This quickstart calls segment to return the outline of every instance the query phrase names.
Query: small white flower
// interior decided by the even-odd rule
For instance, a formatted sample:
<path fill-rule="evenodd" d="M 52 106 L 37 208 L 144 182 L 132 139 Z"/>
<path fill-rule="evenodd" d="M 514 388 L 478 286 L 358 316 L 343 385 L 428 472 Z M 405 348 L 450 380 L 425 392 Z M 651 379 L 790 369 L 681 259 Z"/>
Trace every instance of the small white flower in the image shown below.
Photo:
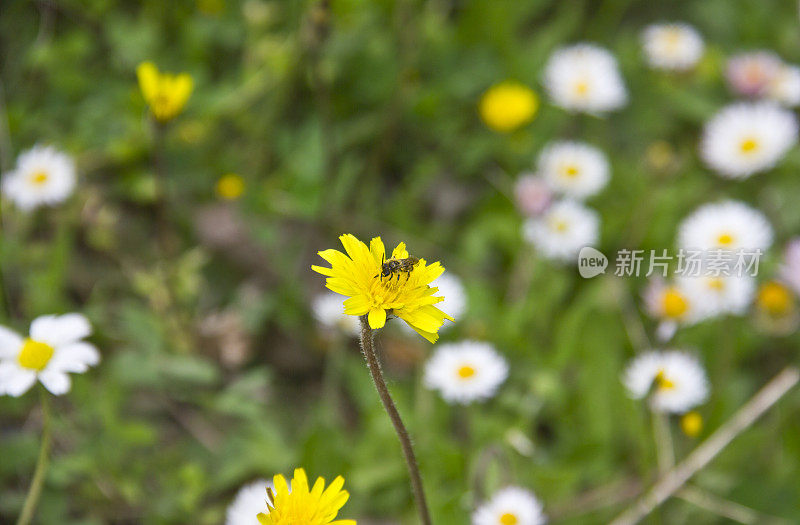
<path fill-rule="evenodd" d="M 555 104 L 567 110 L 592 113 L 600 113 L 617 109 L 627 104 L 627 91 L 618 69 L 617 62 L 613 55 L 603 48 L 590 44 L 583 43 L 556 50 L 547 61 L 544 74 L 544 84 Z"/>
<path fill-rule="evenodd" d="M 679 280 L 682 287 L 695 305 L 698 318 L 704 319 L 726 314 L 741 315 L 745 314 L 753 300 L 756 288 L 755 279 L 749 275 L 733 275 L 723 276 L 702 275 L 695 277 L 684 277 Z"/>
<path fill-rule="evenodd" d="M 741 250 L 748 252 L 759 250 L 763 251 L 770 247 L 773 237 L 772 227 L 767 219 L 760 211 L 740 202 L 729 200 L 721 202 L 703 205 L 683 220 L 679 227 L 678 243 L 681 248 L 693 250 L 722 250 L 734 252 Z"/>
<path fill-rule="evenodd" d="M 783 261 L 780 270 L 780 277 L 789 287 L 793 289 L 796 294 L 800 295 L 800 237 L 796 237 L 789 242 L 786 248 Z"/>
<path fill-rule="evenodd" d="M 312 302 L 312 311 L 317 321 L 324 327 L 331 330 L 338 330 L 348 335 L 357 336 L 360 334 L 360 323 L 358 317 L 345 314 L 343 301 L 347 298 L 334 292 L 325 292 L 314 298 Z"/>
<path fill-rule="evenodd" d="M 772 169 L 796 142 L 798 133 L 797 121 L 793 113 L 770 102 L 734 103 L 722 109 L 705 124 L 700 147 L 701 156 L 707 165 L 723 177 L 737 179 L 745 179 L 756 173 Z"/>
<path fill-rule="evenodd" d="M 605 155 L 601 150 L 585 143 L 564 141 L 547 144 L 539 156 L 537 165 L 539 174 L 557 191 L 576 199 L 584 199 L 597 193 L 607 184 L 609 177 L 609 166 Z"/>
<path fill-rule="evenodd" d="M 266 488 L 272 484 L 264 480 L 259 480 L 242 487 L 238 492 L 235 498 L 227 509 L 225 525 L 259 525 L 259 521 L 257 515 L 267 510 L 267 495 Z"/>
<path fill-rule="evenodd" d="M 7 394 L 16 397 L 20 396 L 30 389 L 37 379 L 53 394 L 62 395 L 69 391 L 71 383 L 68 373 L 83 373 L 100 362 L 99 350 L 82 340 L 91 334 L 91 327 L 87 319 L 81 314 L 67 314 L 61 316 L 49 315 L 40 317 L 34 320 L 30 328 L 30 335 L 27 339 L 4 327 L 0 327 L 0 394 Z"/>
<path fill-rule="evenodd" d="M 771 83 L 783 66 L 782 59 L 772 51 L 760 50 L 737 54 L 729 59 L 726 68 L 726 77 L 732 91 L 737 94 L 749 97 L 760 97 L 765 95 L 768 91 Z"/>
<path fill-rule="evenodd" d="M 444 297 L 444 300 L 436 304 L 438 308 L 458 321 L 466 309 L 467 305 L 467 296 L 462 281 L 457 277 L 451 273 L 445 273 L 431 283 L 431 286 L 439 288 L 438 296 Z M 443 328 L 454 325 L 453 323 L 447 323 L 441 327 Z"/>
<path fill-rule="evenodd" d="M 514 193 L 516 203 L 521 212 L 527 216 L 536 216 L 544 212 L 551 203 L 553 198 L 553 192 L 549 184 L 541 177 L 535 174 L 529 173 L 522 173 L 515 184 Z"/>
<path fill-rule="evenodd" d="M 2 192 L 22 210 L 30 210 L 40 206 L 47 205 L 51 206 L 64 201 L 72 194 L 76 183 L 76 176 L 74 162 L 69 156 L 51 147 L 36 146 L 18 156 L 16 168 L 2 177 Z"/>
<path fill-rule="evenodd" d="M 425 366 L 424 382 L 428 388 L 438 390 L 444 399 L 450 403 L 465 404 L 475 401 L 480 401 L 493 397 L 497 389 L 505 380 L 508 374 L 508 365 L 505 359 L 488 343 L 468 340 L 457 343 L 440 344 Z"/>
<path fill-rule="evenodd" d="M 786 65 L 782 67 L 778 73 L 772 79 L 767 88 L 767 93 L 768 97 L 777 102 L 788 107 L 795 107 L 800 105 L 800 68 Z"/>
<path fill-rule="evenodd" d="M 644 50 L 648 61 L 651 67 L 658 69 L 683 71 L 691 68 L 701 59 L 704 49 L 703 40 L 698 32 L 690 25 L 683 23 L 654 24 L 646 28 L 642 36 Z"/>
<path fill-rule="evenodd" d="M 546 522 L 542 505 L 532 492 L 520 487 L 510 486 L 495 493 L 490 500 L 482 505 L 472 514 L 472 525 L 542 525 Z"/>
<path fill-rule="evenodd" d="M 599 233 L 599 219 L 597 213 L 579 203 L 569 200 L 563 200 L 552 205 L 541 217 L 527 219 L 524 225 L 524 237 L 530 242 L 548 258 L 576 263 L 578 254 L 581 248 L 597 244 Z"/>
<path fill-rule="evenodd" d="M 660 341 L 667 341 L 672 337 L 679 326 L 688 326 L 698 321 L 702 317 L 694 299 L 680 281 L 669 283 L 660 277 L 650 279 L 643 295 L 646 311 L 652 317 L 660 321 L 657 331 L 657 335 Z"/>
<path fill-rule="evenodd" d="M 677 350 L 663 351 L 650 351 L 635 358 L 628 367 L 623 377 L 623 381 L 631 396 L 635 399 L 649 398 L 650 405 L 653 410 L 674 413 L 683 413 L 707 400 L 709 387 L 705 372 L 701 364 L 693 355 Z"/>

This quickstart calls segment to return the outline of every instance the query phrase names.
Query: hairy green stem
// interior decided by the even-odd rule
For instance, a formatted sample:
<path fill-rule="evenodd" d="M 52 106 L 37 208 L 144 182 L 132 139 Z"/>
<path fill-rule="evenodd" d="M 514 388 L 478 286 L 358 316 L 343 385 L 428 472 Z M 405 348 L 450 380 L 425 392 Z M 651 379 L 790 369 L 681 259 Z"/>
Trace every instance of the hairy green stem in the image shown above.
<path fill-rule="evenodd" d="M 41 494 L 45 479 L 46 472 L 49 465 L 51 442 L 52 442 L 49 400 L 47 392 L 42 388 L 40 389 L 43 423 L 43 428 L 41 444 L 38 458 L 33 478 L 24 503 L 22 511 L 15 525 L 29 525 L 33 518 L 39 498 Z"/>
<path fill-rule="evenodd" d="M 360 317 L 361 327 L 361 346 L 374 383 L 382 403 L 393 425 L 401 446 L 410 477 L 411 485 L 422 525 L 432 525 L 424 493 L 421 475 L 408 432 L 404 425 L 386 385 L 374 345 L 374 332 L 370 327 L 366 315 Z"/>

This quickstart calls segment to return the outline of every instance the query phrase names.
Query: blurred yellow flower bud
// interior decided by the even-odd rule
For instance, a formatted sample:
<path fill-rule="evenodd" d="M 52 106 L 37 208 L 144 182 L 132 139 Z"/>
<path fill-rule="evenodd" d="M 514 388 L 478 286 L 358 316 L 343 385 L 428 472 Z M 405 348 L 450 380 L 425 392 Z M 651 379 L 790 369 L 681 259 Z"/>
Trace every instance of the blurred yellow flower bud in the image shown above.
<path fill-rule="evenodd" d="M 223 199 L 231 201 L 240 198 L 245 189 L 245 183 L 243 178 L 236 174 L 230 173 L 225 175 L 224 175 L 217 181 L 215 189 L 218 196 Z"/>
<path fill-rule="evenodd" d="M 520 83 L 511 81 L 506 81 L 490 87 L 483 95 L 479 107 L 480 116 L 488 127 L 499 132 L 511 132 L 532 121 L 539 107 L 539 100 L 535 92 L 528 87 Z"/>
<path fill-rule="evenodd" d="M 680 426 L 685 435 L 692 437 L 697 437 L 702 430 L 703 426 L 703 417 L 696 411 L 690 411 L 682 416 L 680 420 Z"/>
<path fill-rule="evenodd" d="M 193 79 L 187 72 L 175 75 L 167 73 L 161 73 L 152 62 L 143 62 L 137 68 L 137 75 L 139 86 L 145 100 L 149 106 L 152 113 L 159 122 L 166 122 L 180 114 L 187 102 L 193 89 Z"/>

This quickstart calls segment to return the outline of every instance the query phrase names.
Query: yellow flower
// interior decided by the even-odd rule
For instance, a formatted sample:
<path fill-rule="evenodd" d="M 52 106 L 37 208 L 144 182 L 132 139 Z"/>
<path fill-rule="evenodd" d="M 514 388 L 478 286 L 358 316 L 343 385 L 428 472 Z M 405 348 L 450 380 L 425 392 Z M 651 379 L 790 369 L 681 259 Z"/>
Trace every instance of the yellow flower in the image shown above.
<path fill-rule="evenodd" d="M 433 305 L 445 299 L 434 295 L 439 289 L 428 285 L 444 272 L 444 267 L 438 262 L 428 265 L 424 259 L 419 259 L 410 271 L 393 273 L 387 277 L 382 276 L 382 267 L 386 259 L 384 245 L 380 237 L 372 238 L 369 247 L 351 234 L 340 235 L 340 240 L 347 254 L 333 249 L 318 252 L 321 257 L 331 264 L 331 268 L 312 266 L 312 270 L 326 276 L 326 285 L 331 291 L 350 297 L 344 301 L 345 314 L 357 316 L 368 315 L 369 326 L 374 329 L 383 328 L 388 315 L 393 315 L 402 319 L 421 335 L 431 342 L 438 340 L 438 331 L 446 319 L 455 320 Z M 405 259 L 410 258 L 405 243 L 400 242 L 392 253 L 392 259 Z"/>
<path fill-rule="evenodd" d="M 294 470 L 294 476 L 291 482 L 291 492 L 285 478 L 281 475 L 274 476 L 273 481 L 275 489 L 274 493 L 268 489 L 268 505 L 267 512 L 258 514 L 257 518 L 262 525 L 356 525 L 356 520 L 334 520 L 340 510 L 348 500 L 350 494 L 342 489 L 345 480 L 339 475 L 325 490 L 325 480 L 318 477 L 310 491 L 306 474 L 302 467 Z"/>
<path fill-rule="evenodd" d="M 791 293 L 786 286 L 776 281 L 771 281 L 762 285 L 758 291 L 757 304 L 762 310 L 775 317 L 783 316 L 791 312 L 794 306 L 794 302 Z"/>
<path fill-rule="evenodd" d="M 235 200 L 242 196 L 245 189 L 245 184 L 243 178 L 236 174 L 230 173 L 222 176 L 217 182 L 215 188 L 217 195 L 224 200 Z"/>
<path fill-rule="evenodd" d="M 523 84 L 511 81 L 506 81 L 491 87 L 485 92 L 480 102 L 479 110 L 484 123 L 490 128 L 499 132 L 510 132 L 528 123 L 534 118 L 539 106 L 538 98 L 535 92 Z"/>
<path fill-rule="evenodd" d="M 141 91 L 153 114 L 158 121 L 165 122 L 177 116 L 183 109 L 190 96 L 193 89 L 193 79 L 187 72 L 176 75 L 159 72 L 158 68 L 151 62 L 143 62 L 137 68 L 137 76 Z"/>
<path fill-rule="evenodd" d="M 696 437 L 701 432 L 703 425 L 703 418 L 697 411 L 690 411 L 682 416 L 680 420 L 680 425 L 683 432 L 689 437 Z"/>

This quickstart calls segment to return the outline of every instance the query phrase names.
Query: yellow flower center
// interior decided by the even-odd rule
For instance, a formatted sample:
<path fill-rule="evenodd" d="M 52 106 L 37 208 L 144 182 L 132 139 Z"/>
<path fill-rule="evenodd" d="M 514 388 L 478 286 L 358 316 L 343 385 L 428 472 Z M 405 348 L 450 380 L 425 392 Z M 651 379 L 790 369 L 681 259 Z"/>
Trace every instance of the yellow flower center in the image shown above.
<path fill-rule="evenodd" d="M 468 379 L 474 376 L 476 372 L 475 368 L 471 366 L 467 365 L 462 365 L 458 370 L 458 374 L 459 378 L 464 379 Z"/>
<path fill-rule="evenodd" d="M 729 246 L 734 243 L 735 238 L 732 234 L 728 233 L 723 233 L 718 236 L 717 241 L 718 245 L 723 246 Z"/>
<path fill-rule="evenodd" d="M 21 367 L 28 369 L 40 371 L 46 367 L 54 353 L 54 348 L 48 344 L 36 341 L 29 338 L 24 341 L 23 347 L 18 357 L 18 362 Z"/>
<path fill-rule="evenodd" d="M 518 523 L 518 519 L 514 514 L 510 513 L 505 513 L 501 515 L 500 520 L 500 524 L 503 525 L 515 525 Z"/>
<path fill-rule="evenodd" d="M 553 230 L 559 233 L 566 233 L 569 229 L 569 222 L 563 219 L 557 219 L 555 218 L 550 221 L 550 225 Z"/>
<path fill-rule="evenodd" d="M 742 153 L 746 154 L 755 153 L 760 147 L 759 143 L 756 139 L 752 138 L 747 138 L 740 143 L 740 149 Z"/>
<path fill-rule="evenodd" d="M 770 314 L 777 316 L 785 314 L 791 310 L 793 304 L 792 297 L 788 289 L 782 284 L 773 281 L 765 284 L 759 290 L 757 302 L 759 306 Z"/>
<path fill-rule="evenodd" d="M 681 428 L 684 433 L 685 434 L 690 437 L 696 437 L 700 432 L 702 430 L 703 422 L 702 416 L 696 411 L 691 411 L 682 416 L 680 423 Z"/>
<path fill-rule="evenodd" d="M 581 80 L 575 83 L 574 88 L 575 94 L 579 96 L 579 97 L 583 97 L 587 95 L 589 90 L 589 84 L 585 80 Z"/>
<path fill-rule="evenodd" d="M 670 318 L 679 318 L 687 312 L 689 305 L 685 297 L 676 288 L 669 288 L 664 292 L 662 300 L 664 315 Z"/>
<path fill-rule="evenodd" d="M 656 387 L 660 390 L 670 390 L 675 388 L 675 383 L 666 377 L 664 370 L 659 370 L 654 380 Z"/>
<path fill-rule="evenodd" d="M 716 291 L 723 291 L 725 287 L 725 283 L 723 279 L 719 278 L 710 278 L 707 283 L 710 289 Z"/>
<path fill-rule="evenodd" d="M 244 193 L 245 185 L 243 178 L 236 174 L 231 173 L 223 176 L 217 182 L 215 190 L 219 197 L 225 200 L 236 200 Z"/>
<path fill-rule="evenodd" d="M 31 175 L 30 181 L 33 185 L 40 186 L 44 184 L 49 180 L 49 176 L 47 172 L 43 171 L 38 171 Z"/>
<path fill-rule="evenodd" d="M 665 31 L 663 36 L 665 45 L 668 53 L 674 53 L 679 50 L 679 46 L 682 40 L 682 34 L 680 30 L 676 28 L 670 28 Z"/>
<path fill-rule="evenodd" d="M 562 168 L 562 175 L 567 178 L 575 178 L 580 172 L 579 168 L 574 165 L 567 165 Z"/>

